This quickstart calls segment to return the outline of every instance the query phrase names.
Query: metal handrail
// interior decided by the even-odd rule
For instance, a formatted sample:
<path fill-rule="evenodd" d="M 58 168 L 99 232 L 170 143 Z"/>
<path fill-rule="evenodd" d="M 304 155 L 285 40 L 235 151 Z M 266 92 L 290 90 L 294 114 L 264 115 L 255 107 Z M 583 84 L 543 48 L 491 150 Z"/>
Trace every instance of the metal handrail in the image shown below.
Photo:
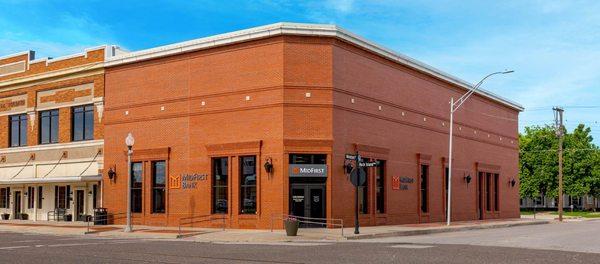
<path fill-rule="evenodd" d="M 112 220 L 126 218 L 126 213 L 124 212 L 120 212 L 122 213 L 108 213 L 105 215 L 95 216 L 90 216 L 90 221 L 87 221 L 87 229 L 86 233 L 90 233 L 90 223 L 94 223 L 95 226 L 96 221 L 101 221 L 106 220 L 107 222 L 112 215 Z M 115 218 L 115 216 L 123 216 L 119 218 Z"/>
<path fill-rule="evenodd" d="M 226 226 L 226 221 L 227 217 L 224 215 L 193 215 L 191 216 L 179 218 L 178 231 L 178 238 L 182 238 L 182 226 L 184 225 L 205 222 L 211 222 L 211 223 L 215 220 L 222 220 L 222 230 L 225 230 Z M 193 220 L 195 219 L 201 219 L 199 220 Z M 207 219 L 202 219 L 204 218 L 209 218 Z M 184 222 L 184 221 L 188 221 L 189 222 Z"/>
<path fill-rule="evenodd" d="M 335 227 L 341 227 L 341 236 L 344 237 L 344 228 L 343 219 L 327 218 L 317 218 L 297 216 L 293 215 L 281 214 L 272 214 L 271 219 L 271 224 L 270 228 L 272 233 L 273 231 L 274 220 L 276 219 L 284 221 L 286 219 L 293 218 L 297 219 L 298 222 L 302 223 L 313 224 L 317 224 L 322 225 L 328 227 L 330 226 Z M 314 221 L 312 220 L 318 220 L 321 222 Z M 336 223 L 337 220 L 340 223 Z"/>

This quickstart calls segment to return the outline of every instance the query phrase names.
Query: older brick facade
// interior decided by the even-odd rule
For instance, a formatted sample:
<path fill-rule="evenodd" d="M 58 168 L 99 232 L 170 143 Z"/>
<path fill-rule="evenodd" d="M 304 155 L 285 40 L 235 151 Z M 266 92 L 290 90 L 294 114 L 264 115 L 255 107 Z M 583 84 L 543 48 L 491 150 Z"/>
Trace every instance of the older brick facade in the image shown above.
<path fill-rule="evenodd" d="M 143 162 L 142 211 L 133 215 L 136 224 L 177 226 L 180 218 L 197 215 L 211 215 L 214 210 L 212 157 L 224 157 L 229 159 L 226 224 L 234 228 L 268 228 L 273 216 L 292 213 L 291 182 L 289 175 L 290 154 L 326 154 L 327 176 L 323 184 L 325 217 L 343 219 L 347 226 L 352 224 L 354 211 L 354 188 L 344 170 L 344 154 L 359 151 L 363 157 L 385 161 L 383 177 L 383 209 L 377 206 L 375 168 L 369 169 L 365 214 L 361 214 L 361 225 L 376 225 L 443 221 L 445 213 L 444 166 L 447 162 L 448 132 L 448 102 L 451 97 L 457 98 L 466 91 L 452 82 L 378 54 L 340 36 L 323 34 L 319 36 L 286 32 L 216 46 L 148 58 L 143 50 L 139 56 L 143 59 L 127 61 L 127 56 L 109 61 L 106 71 L 105 168 L 114 168 L 118 176 L 110 181 L 105 173 L 105 206 L 113 213 L 125 212 L 127 177 L 125 137 L 129 131 L 135 136 L 133 162 Z M 483 211 L 482 219 L 519 217 L 518 186 L 511 186 L 509 181 L 518 177 L 517 117 L 521 107 L 477 93 L 456 116 L 453 192 L 453 220 L 478 220 L 478 197 L 487 197 L 482 193 L 478 196 L 479 172 L 499 176 L 496 186 L 499 207 Z M 241 214 L 240 158 L 247 155 L 257 156 L 257 175 L 256 214 Z M 158 160 L 167 161 L 167 178 L 173 177 L 173 182 L 166 189 L 166 212 L 151 213 L 151 164 Z M 421 212 L 420 174 L 422 165 L 428 165 L 427 203 L 428 213 Z M 181 177 L 186 174 L 208 175 L 192 189 L 181 188 Z M 393 181 L 401 178 L 412 179 L 402 189 L 393 189 Z M 272 173 L 267 173 L 264 164 L 269 160 L 275 165 Z M 465 178 L 468 174 L 474 179 L 467 185 Z"/>

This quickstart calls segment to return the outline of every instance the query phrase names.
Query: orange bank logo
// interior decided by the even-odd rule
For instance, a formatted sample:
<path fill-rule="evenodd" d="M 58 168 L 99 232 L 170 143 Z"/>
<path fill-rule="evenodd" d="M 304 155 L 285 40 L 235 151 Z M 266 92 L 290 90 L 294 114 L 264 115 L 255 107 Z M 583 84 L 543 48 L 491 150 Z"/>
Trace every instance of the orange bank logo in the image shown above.
<path fill-rule="evenodd" d="M 294 167 L 293 169 L 293 173 L 296 174 L 300 174 L 300 168 L 298 167 Z"/>
<path fill-rule="evenodd" d="M 169 178 L 169 185 L 171 189 L 180 189 L 181 187 L 181 179 L 179 175 L 171 175 Z"/>

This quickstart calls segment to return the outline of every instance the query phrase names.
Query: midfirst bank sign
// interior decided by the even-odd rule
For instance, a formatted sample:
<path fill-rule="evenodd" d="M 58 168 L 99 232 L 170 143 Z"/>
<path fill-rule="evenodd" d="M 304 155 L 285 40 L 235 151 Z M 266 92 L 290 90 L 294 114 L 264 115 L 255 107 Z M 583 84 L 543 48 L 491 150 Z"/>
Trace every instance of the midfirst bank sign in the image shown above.
<path fill-rule="evenodd" d="M 290 164 L 289 167 L 289 177 L 327 177 L 327 165 L 323 164 Z"/>

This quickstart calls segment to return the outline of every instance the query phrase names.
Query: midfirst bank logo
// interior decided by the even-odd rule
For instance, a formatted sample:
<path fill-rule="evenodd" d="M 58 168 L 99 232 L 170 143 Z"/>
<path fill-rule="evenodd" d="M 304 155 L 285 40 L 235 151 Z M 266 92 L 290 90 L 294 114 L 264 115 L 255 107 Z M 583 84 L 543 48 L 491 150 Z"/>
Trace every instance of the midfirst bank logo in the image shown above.
<path fill-rule="evenodd" d="M 290 177 L 327 177 L 327 165 L 321 164 L 290 164 Z"/>

